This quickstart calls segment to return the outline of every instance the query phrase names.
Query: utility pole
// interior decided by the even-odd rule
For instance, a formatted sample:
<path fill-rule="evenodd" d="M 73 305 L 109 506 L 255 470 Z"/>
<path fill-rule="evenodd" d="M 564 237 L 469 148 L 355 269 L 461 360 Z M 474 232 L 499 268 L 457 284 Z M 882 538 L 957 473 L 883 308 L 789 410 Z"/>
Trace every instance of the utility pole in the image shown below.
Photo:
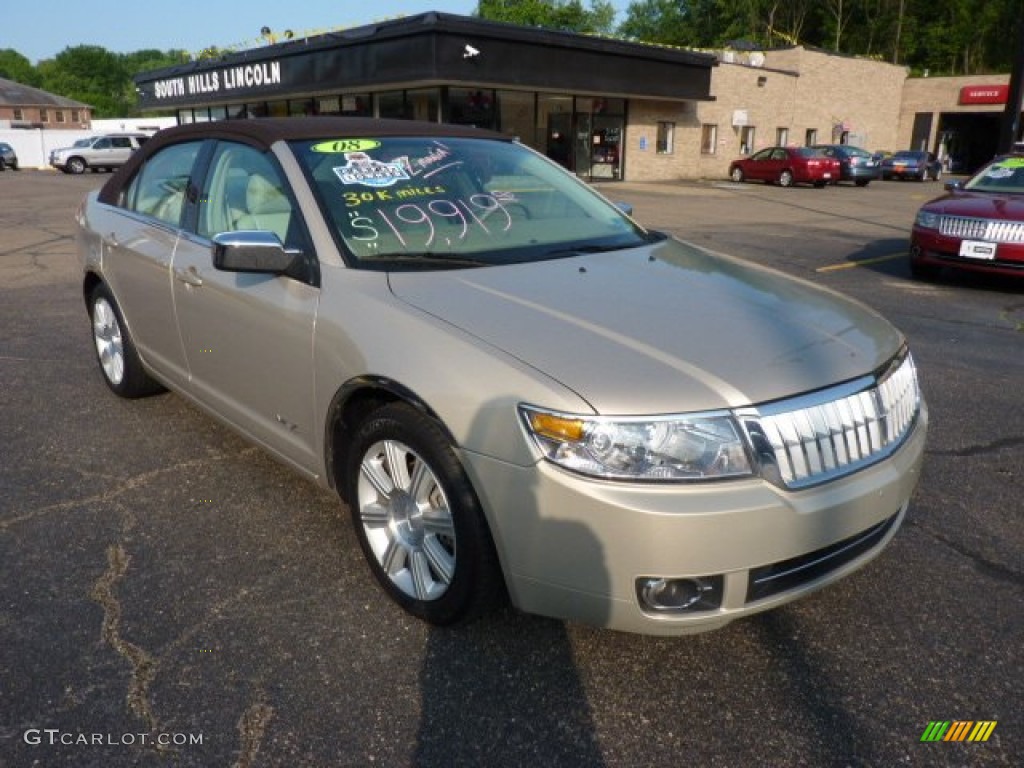
<path fill-rule="evenodd" d="M 1015 142 L 1019 140 L 1020 136 L 1022 100 L 1024 93 L 1024 14 L 1020 14 L 1017 19 L 1015 56 L 1012 70 L 1010 76 L 1009 90 L 1000 129 L 999 143 L 997 149 L 998 153 L 1006 153 L 1011 151 Z"/>

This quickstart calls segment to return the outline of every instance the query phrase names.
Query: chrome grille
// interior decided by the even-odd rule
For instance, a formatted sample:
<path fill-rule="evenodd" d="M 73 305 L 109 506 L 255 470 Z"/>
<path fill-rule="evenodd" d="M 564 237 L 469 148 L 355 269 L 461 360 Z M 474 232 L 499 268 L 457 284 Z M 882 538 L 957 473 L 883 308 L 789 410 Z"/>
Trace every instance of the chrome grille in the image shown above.
<path fill-rule="evenodd" d="M 1009 221 L 978 218 L 969 218 L 943 215 L 939 219 L 939 231 L 943 235 L 967 239 L 973 239 L 999 243 L 1017 243 L 1024 242 L 1024 223 Z"/>
<path fill-rule="evenodd" d="M 879 378 L 867 377 L 820 393 L 747 410 L 737 414 L 757 454 L 764 474 L 788 488 L 799 488 L 851 473 L 890 454 L 908 434 L 919 412 L 921 400 L 914 364 L 909 354 Z"/>

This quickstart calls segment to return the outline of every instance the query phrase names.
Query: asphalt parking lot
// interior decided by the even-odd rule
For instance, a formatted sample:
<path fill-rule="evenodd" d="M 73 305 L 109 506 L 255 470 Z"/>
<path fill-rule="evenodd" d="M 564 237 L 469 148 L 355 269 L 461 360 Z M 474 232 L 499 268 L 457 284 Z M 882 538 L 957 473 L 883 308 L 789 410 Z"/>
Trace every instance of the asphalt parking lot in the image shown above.
<path fill-rule="evenodd" d="M 932 416 L 924 473 L 905 525 L 882 556 L 852 577 L 799 602 L 709 634 L 673 639 L 640 637 L 502 611 L 461 630 L 430 630 L 384 599 L 365 567 L 344 506 L 171 394 L 129 403 L 110 395 L 95 364 L 73 242 L 73 216 L 80 198 L 106 178 L 25 171 L 0 177 L 0 766 L 242 766 L 907 766 L 1016 766 L 1024 764 L 1024 396 L 1024 282 L 950 275 L 933 284 L 911 281 L 904 258 L 914 211 L 939 185 L 896 182 L 822 189 L 705 183 L 604 185 L 607 196 L 632 203 L 639 221 L 719 251 L 755 261 L 856 297 L 887 315 L 909 337 Z M 984 743 L 921 742 L 931 721 L 996 721 Z"/>

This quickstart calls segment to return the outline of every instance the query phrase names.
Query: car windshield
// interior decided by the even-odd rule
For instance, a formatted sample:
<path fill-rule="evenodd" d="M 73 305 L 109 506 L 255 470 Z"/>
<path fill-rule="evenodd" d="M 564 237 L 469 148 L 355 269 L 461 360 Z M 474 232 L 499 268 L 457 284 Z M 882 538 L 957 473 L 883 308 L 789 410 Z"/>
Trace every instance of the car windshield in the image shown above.
<path fill-rule="evenodd" d="M 964 188 L 970 190 L 978 192 L 989 192 L 1001 194 L 1024 194 L 1024 157 L 1010 157 L 998 159 L 984 168 L 964 184 Z"/>
<path fill-rule="evenodd" d="M 862 148 L 846 146 L 843 151 L 849 156 L 854 157 L 869 158 L 873 156 L 871 154 Z"/>
<path fill-rule="evenodd" d="M 526 262 L 643 245 L 654 237 L 562 168 L 517 142 L 474 138 L 394 137 L 291 142 L 291 146 L 310 178 L 321 207 L 349 261 L 359 267 L 385 269 L 445 268 Z"/>
<path fill-rule="evenodd" d="M 892 157 L 895 159 L 908 159 L 917 160 L 924 156 L 924 153 L 916 151 L 897 151 Z"/>
<path fill-rule="evenodd" d="M 91 138 L 83 138 L 75 141 L 72 146 L 75 147 L 83 147 L 90 146 L 94 139 L 90 137 Z"/>

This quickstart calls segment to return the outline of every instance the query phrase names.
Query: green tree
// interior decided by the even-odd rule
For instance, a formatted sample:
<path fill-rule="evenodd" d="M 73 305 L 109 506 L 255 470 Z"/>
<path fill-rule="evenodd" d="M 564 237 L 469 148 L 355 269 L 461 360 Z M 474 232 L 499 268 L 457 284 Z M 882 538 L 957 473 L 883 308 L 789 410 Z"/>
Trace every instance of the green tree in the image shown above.
<path fill-rule="evenodd" d="M 120 56 L 99 46 L 84 45 L 66 48 L 53 59 L 41 61 L 38 66 L 45 90 L 92 105 L 94 117 L 115 117 L 125 115 L 134 107 L 134 98 L 129 100 L 127 95 L 130 76 Z"/>
<path fill-rule="evenodd" d="M 479 0 L 475 15 L 482 19 L 512 23 L 527 26 L 568 31 L 584 34 L 608 34 L 612 32 L 615 15 L 614 6 L 606 0 L 591 0 L 589 10 L 578 0 Z"/>
<path fill-rule="evenodd" d="M 28 58 L 12 48 L 0 49 L 0 77 L 31 86 L 38 86 L 40 82 L 39 74 Z"/>

